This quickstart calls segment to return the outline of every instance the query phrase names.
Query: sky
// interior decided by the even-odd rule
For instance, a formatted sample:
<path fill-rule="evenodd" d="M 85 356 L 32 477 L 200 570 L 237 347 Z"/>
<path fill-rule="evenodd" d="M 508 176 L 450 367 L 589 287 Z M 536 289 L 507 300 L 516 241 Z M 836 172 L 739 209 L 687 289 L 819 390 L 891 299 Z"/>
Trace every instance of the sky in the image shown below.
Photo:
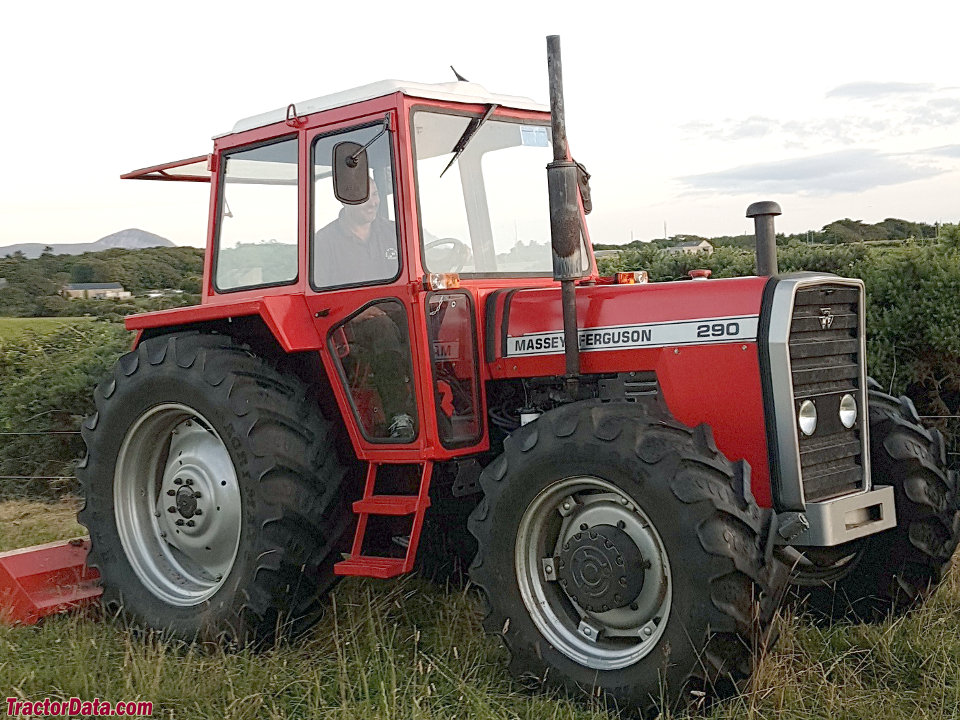
<path fill-rule="evenodd" d="M 0 34 L 0 134 L 6 141 L 0 178 L 0 246 L 21 242 L 90 242 L 123 228 L 138 227 L 186 246 L 204 244 L 209 186 L 203 184 L 120 181 L 123 171 L 210 152 L 212 136 L 227 131 L 242 117 L 386 78 L 435 83 L 453 80 L 449 66 L 491 91 L 548 101 L 545 35 L 561 35 L 568 134 L 573 155 L 592 172 L 594 211 L 588 219 L 593 242 L 619 243 L 677 234 L 718 235 L 750 232 L 744 209 L 755 200 L 776 200 L 783 208 L 777 231 L 800 232 L 846 217 L 874 223 L 891 216 L 930 223 L 960 221 L 960 65 L 956 52 L 960 4 L 949 2 L 691 2 L 650 3 L 394 2 L 180 2 L 50 2 L 5 6 Z"/>

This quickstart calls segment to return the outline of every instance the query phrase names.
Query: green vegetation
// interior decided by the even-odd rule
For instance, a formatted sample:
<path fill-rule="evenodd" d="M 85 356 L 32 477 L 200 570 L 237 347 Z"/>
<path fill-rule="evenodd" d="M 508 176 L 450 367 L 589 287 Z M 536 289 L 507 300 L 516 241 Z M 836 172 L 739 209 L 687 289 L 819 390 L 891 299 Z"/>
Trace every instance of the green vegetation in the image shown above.
<path fill-rule="evenodd" d="M 777 244 L 799 243 L 822 244 L 873 243 L 896 244 L 906 241 L 910 242 L 936 240 L 943 240 L 951 233 L 957 233 L 958 225 L 933 225 L 892 218 L 873 224 L 847 218 L 829 223 L 818 231 L 808 231 L 789 235 L 777 234 Z M 705 237 L 685 234 L 666 238 L 658 238 L 647 241 L 636 240 L 624 245 L 596 244 L 594 249 L 640 249 L 646 247 L 666 248 L 685 242 L 707 240 L 715 247 L 729 247 L 754 248 L 754 234 L 730 236 Z"/>
<path fill-rule="evenodd" d="M 0 433 L 39 433 L 35 435 L 0 435 L 0 476 L 21 476 L 52 479 L 0 479 L 0 497 L 52 497 L 74 487 L 73 461 L 83 453 L 83 444 L 77 432 L 81 418 L 93 410 L 92 388 L 129 346 L 132 338 L 120 325 L 86 319 L 72 324 L 51 319 L 31 320 L 35 327 L 22 328 L 22 321 L 3 318 L 0 322 Z M 9 339 L 11 326 L 17 330 L 16 336 Z"/>
<path fill-rule="evenodd" d="M 203 263 L 203 250 L 189 247 L 160 247 L 135 250 L 115 249 L 78 255 L 54 255 L 46 253 L 35 259 L 28 259 L 19 253 L 0 258 L 0 278 L 6 278 L 7 286 L 0 289 L 0 315 L 23 317 L 92 315 L 118 319 L 130 313 L 198 303 L 200 294 Z M 67 283 L 91 283 L 95 282 L 118 282 L 135 296 L 149 290 L 166 288 L 182 290 L 183 294 L 160 298 L 135 297 L 127 300 L 68 300 L 59 294 Z"/>
<path fill-rule="evenodd" d="M 471 589 L 441 589 L 416 577 L 393 581 L 348 580 L 341 583 L 326 604 L 326 618 L 305 638 L 258 653 L 192 646 L 133 631 L 116 619 L 79 616 L 53 617 L 35 628 L 0 627 L 0 684 L 11 696 L 26 700 L 99 697 L 110 701 L 136 699 L 154 702 L 154 717 L 220 720 L 280 718 L 425 720 L 429 718 L 615 720 L 616 713 L 588 700 L 545 693 L 508 677 L 505 652 L 481 631 L 481 601 Z M 713 709 L 704 716 L 716 720 L 779 718 L 865 718 L 881 720 L 954 718 L 960 703 L 960 575 L 955 571 L 930 603 L 912 616 L 876 626 L 844 625 L 822 628 L 787 613 L 777 649 L 763 660 L 753 690 Z M 0 504 L 0 529 L 16 517 L 21 523 L 19 534 L 0 534 L 2 548 L 74 535 L 69 505 L 44 506 L 11 502 Z"/>
<path fill-rule="evenodd" d="M 40 336 L 68 327 L 80 327 L 92 320 L 86 317 L 27 318 L 7 317 L 0 317 L 0 343 L 11 340 L 30 333 Z"/>

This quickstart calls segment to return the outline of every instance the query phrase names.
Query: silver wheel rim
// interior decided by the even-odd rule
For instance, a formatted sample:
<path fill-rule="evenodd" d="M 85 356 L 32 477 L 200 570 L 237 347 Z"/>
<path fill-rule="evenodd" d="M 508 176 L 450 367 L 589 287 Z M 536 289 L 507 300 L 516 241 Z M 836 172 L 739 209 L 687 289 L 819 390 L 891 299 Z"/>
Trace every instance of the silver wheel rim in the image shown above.
<path fill-rule="evenodd" d="M 139 417 L 127 432 L 118 455 L 114 479 L 114 513 L 120 541 L 129 563 L 144 586 L 154 595 L 171 606 L 196 606 L 212 597 L 222 586 L 234 564 L 239 546 L 241 526 L 241 498 L 235 470 L 225 444 L 209 422 L 197 411 L 183 404 L 167 403 L 152 408 Z"/>
<path fill-rule="evenodd" d="M 666 628 L 672 597 L 672 583 L 668 557 L 660 535 L 639 504 L 633 498 L 611 483 L 596 477 L 582 476 L 563 479 L 546 488 L 531 503 L 520 521 L 515 548 L 515 563 L 521 596 L 529 614 L 541 634 L 558 650 L 579 664 L 598 670 L 615 670 L 635 664 L 654 649 Z M 579 606 L 556 579 L 557 571 L 554 560 L 564 543 L 584 526 L 612 525 L 621 529 L 639 549 L 646 563 L 643 587 L 632 604 L 603 612 L 590 612 Z"/>

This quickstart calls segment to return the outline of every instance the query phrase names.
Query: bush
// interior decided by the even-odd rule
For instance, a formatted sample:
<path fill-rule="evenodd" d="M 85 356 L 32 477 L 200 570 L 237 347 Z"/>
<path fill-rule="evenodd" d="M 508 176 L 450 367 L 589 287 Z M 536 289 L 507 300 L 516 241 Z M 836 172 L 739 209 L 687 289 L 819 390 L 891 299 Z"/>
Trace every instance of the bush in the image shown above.
<path fill-rule="evenodd" d="M 12 339 L 0 341 L 0 432 L 9 433 L 35 432 L 45 434 L 3 436 L 0 446 L 0 476 L 26 476 L 39 479 L 21 480 L 0 479 L 0 497 L 53 497 L 74 487 L 73 480 L 61 480 L 74 476 L 73 462 L 83 453 L 83 443 L 78 434 L 46 434 L 77 432 L 81 418 L 93 410 L 93 388 L 120 355 L 129 348 L 132 336 L 119 325 L 103 322 L 86 322 L 81 325 L 59 328 L 51 333 L 27 332 Z M 45 477 L 62 478 L 54 481 L 40 479 Z"/>

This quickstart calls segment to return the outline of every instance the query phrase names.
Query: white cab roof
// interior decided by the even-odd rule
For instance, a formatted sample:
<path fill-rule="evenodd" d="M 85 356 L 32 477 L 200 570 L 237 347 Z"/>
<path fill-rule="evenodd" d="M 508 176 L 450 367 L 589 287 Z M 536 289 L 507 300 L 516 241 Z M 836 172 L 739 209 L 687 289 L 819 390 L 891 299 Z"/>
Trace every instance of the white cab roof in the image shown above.
<path fill-rule="evenodd" d="M 549 112 L 549 106 L 542 105 L 527 97 L 493 94 L 478 84 L 467 82 L 454 82 L 429 84 L 392 80 L 385 80 L 352 89 L 295 103 L 296 113 L 301 116 L 345 106 L 399 92 L 412 97 L 466 103 L 488 104 L 492 103 L 515 109 Z M 242 119 L 235 124 L 229 134 L 240 132 L 284 121 L 288 109 L 281 108 L 272 111 Z"/>

